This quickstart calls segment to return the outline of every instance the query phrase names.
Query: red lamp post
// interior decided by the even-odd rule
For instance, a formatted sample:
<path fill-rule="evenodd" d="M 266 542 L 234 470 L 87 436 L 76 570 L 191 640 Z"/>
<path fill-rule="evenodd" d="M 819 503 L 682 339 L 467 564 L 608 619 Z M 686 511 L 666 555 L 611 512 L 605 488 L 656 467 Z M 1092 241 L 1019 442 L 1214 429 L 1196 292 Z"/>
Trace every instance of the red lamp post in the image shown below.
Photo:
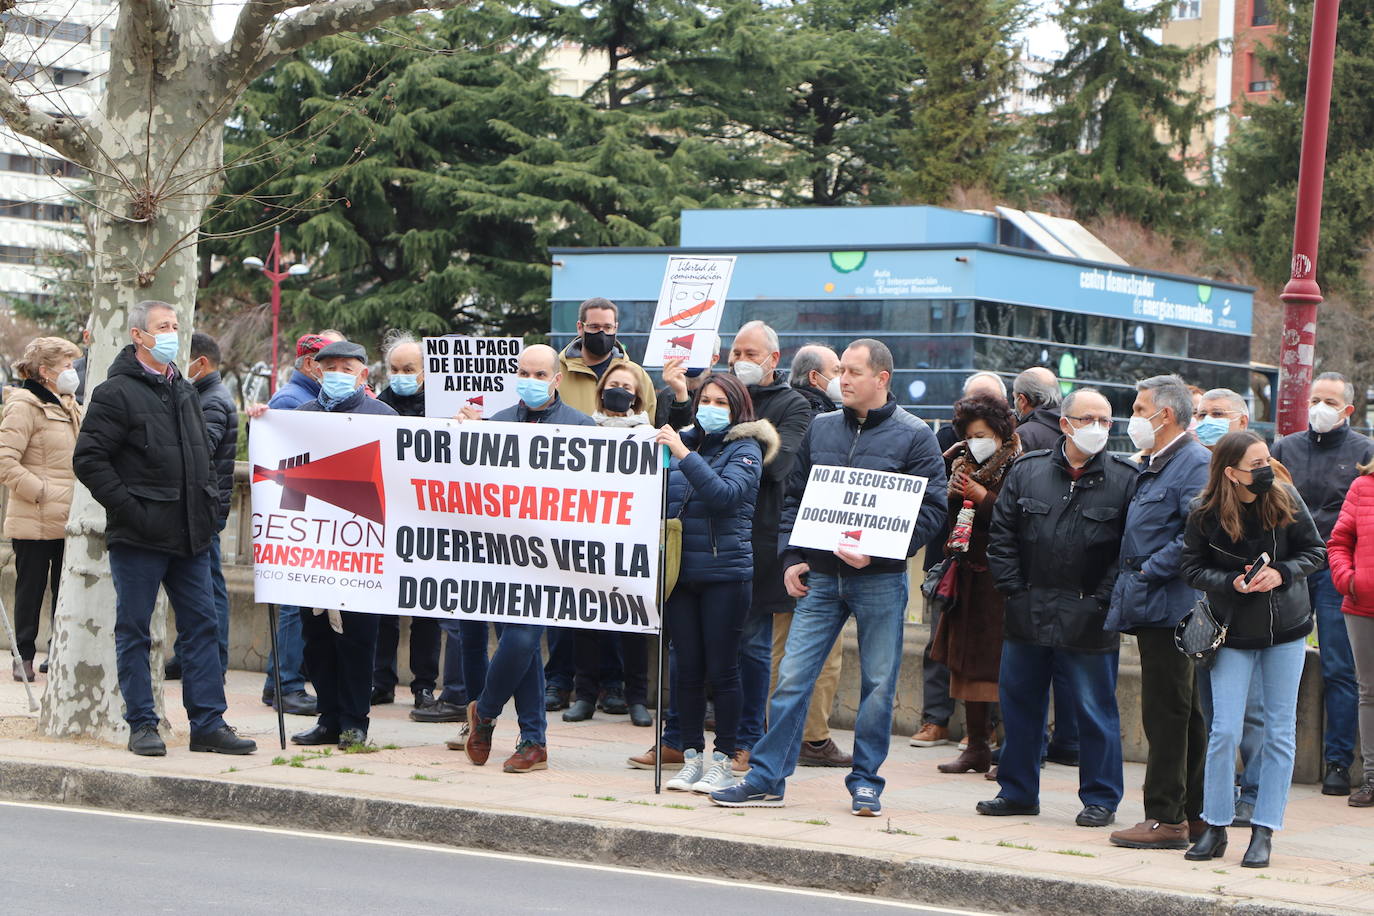
<path fill-rule="evenodd" d="M 275 393 L 278 371 L 279 331 L 279 322 L 281 303 L 281 282 L 288 277 L 306 275 L 310 268 L 304 264 L 295 264 L 282 271 L 280 262 L 281 252 L 280 229 L 275 229 L 274 238 L 267 264 L 257 257 L 248 257 L 243 260 L 244 266 L 261 271 L 272 282 L 271 299 L 272 321 L 272 334 L 271 338 L 272 356 L 271 375 L 269 379 L 269 394 Z"/>
<path fill-rule="evenodd" d="M 1286 307 L 1280 356 L 1277 431 L 1282 436 L 1306 429 L 1308 398 L 1312 381 L 1318 305 L 1324 300 L 1316 278 L 1321 213 L 1339 0 L 1315 0 L 1304 118 L 1291 270 L 1291 277 L 1280 296 Z"/>

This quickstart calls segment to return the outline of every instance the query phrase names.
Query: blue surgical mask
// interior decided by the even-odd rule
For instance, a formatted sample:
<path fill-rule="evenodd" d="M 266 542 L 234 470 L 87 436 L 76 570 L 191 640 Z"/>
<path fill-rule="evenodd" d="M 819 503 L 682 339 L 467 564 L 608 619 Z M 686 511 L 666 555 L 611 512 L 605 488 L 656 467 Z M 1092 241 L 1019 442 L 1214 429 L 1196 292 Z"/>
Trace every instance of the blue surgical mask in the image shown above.
<path fill-rule="evenodd" d="M 1206 446 L 1214 446 L 1230 429 L 1230 421 L 1223 417 L 1208 417 L 1197 424 L 1195 433 L 1199 441 Z"/>
<path fill-rule="evenodd" d="M 541 407 L 550 400 L 550 393 L 549 384 L 545 381 L 532 378 L 518 378 L 516 388 L 517 394 L 529 408 L 537 408 Z"/>
<path fill-rule="evenodd" d="M 412 374 L 391 374 L 390 379 L 390 387 L 398 396 L 410 396 L 416 394 L 420 388 L 418 377 Z"/>
<path fill-rule="evenodd" d="M 167 364 L 175 361 L 179 352 L 179 341 L 177 332 L 167 332 L 153 335 L 155 340 L 154 346 L 147 348 L 154 359 L 160 363 Z"/>
<path fill-rule="evenodd" d="M 357 386 L 357 378 L 347 373 L 327 371 L 323 373 L 321 385 L 322 395 L 327 399 L 333 401 L 339 401 L 349 396 Z"/>
<path fill-rule="evenodd" d="M 702 405 L 697 408 L 696 415 L 697 422 L 706 433 L 710 434 L 722 431 L 730 425 L 730 415 L 728 409 L 713 405 Z"/>

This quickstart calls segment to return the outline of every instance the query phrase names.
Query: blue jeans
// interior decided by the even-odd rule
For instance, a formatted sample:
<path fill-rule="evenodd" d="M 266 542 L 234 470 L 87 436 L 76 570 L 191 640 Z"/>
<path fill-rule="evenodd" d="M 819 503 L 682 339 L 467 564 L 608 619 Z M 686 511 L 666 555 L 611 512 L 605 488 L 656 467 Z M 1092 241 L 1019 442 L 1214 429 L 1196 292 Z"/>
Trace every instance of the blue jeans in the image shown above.
<path fill-rule="evenodd" d="M 739 651 L 741 627 L 749 608 L 752 584 L 746 581 L 702 584 L 680 583 L 665 606 L 665 622 L 677 651 L 676 710 L 683 748 L 701 751 L 705 749 L 704 726 L 707 682 L 714 691 L 715 713 L 715 750 L 729 757 L 735 754 L 741 704 L 739 669 Z"/>
<path fill-rule="evenodd" d="M 664 747 L 682 751 L 682 736 L 678 718 L 676 705 L 678 693 L 677 664 L 677 653 L 676 646 L 665 632 L 659 638 L 669 638 L 667 657 L 667 696 L 666 709 L 663 714 L 663 724 L 662 743 Z"/>
<path fill-rule="evenodd" d="M 544 703 L 545 682 L 540 641 L 546 627 L 539 625 L 497 625 L 498 645 L 489 662 L 482 690 L 477 698 L 477 710 L 480 717 L 492 719 L 498 717 L 509 700 L 514 699 L 520 731 L 521 740 L 540 745 L 545 745 L 546 715 Z"/>
<path fill-rule="evenodd" d="M 1253 806 L 1257 800 L 1260 763 L 1260 750 L 1263 743 L 1264 729 L 1262 680 L 1253 677 L 1246 704 L 1242 734 L 1239 744 L 1239 749 L 1242 772 L 1239 776 L 1237 802 L 1244 802 Z M 1207 673 L 1197 677 L 1199 701 L 1210 733 L 1213 715 L 1211 680 Z"/>
<path fill-rule="evenodd" d="M 1309 595 L 1315 612 L 1321 667 L 1324 685 L 1325 726 L 1324 733 L 1324 760 L 1348 767 L 1353 763 L 1358 709 L 1358 690 L 1353 655 L 1341 608 L 1343 599 L 1332 583 L 1329 568 L 1308 576 Z"/>
<path fill-rule="evenodd" d="M 751 790 L 783 795 L 786 779 L 795 770 L 814 684 L 846 620 L 852 615 L 857 623 L 861 674 L 860 701 L 855 725 L 853 768 L 845 783 L 851 794 L 860 787 L 870 787 L 880 794 L 886 782 L 877 772 L 889 751 L 896 688 L 901 662 L 908 587 L 905 573 L 836 576 L 812 572 L 808 575 L 809 592 L 796 605 L 775 691 L 769 706 L 769 729 L 753 750 L 750 761 L 752 769 L 746 780 Z"/>
<path fill-rule="evenodd" d="M 1077 698 L 1079 737 L 1079 800 L 1085 805 L 1098 805 L 1115 812 L 1123 796 L 1124 784 L 1119 713 L 1116 698 L 1118 656 L 1116 652 L 1092 653 L 1037 646 L 1004 640 L 998 686 L 1005 736 L 998 767 L 999 796 L 1018 804 L 1039 803 L 1040 757 L 1051 686 L 1056 669 L 1063 671 L 1069 694 Z"/>
<path fill-rule="evenodd" d="M 219 655 L 222 669 L 227 673 L 229 656 L 229 599 L 227 586 L 223 573 L 221 563 L 222 558 L 220 537 L 218 534 L 212 539 L 210 548 L 211 560 L 210 574 L 217 617 L 217 623 Z"/>
<path fill-rule="evenodd" d="M 210 549 L 190 557 L 179 557 L 157 551 L 117 544 L 107 548 L 116 597 L 115 640 L 119 686 L 125 702 L 125 719 L 131 730 L 159 723 L 152 696 L 150 658 L 151 645 L 150 624 L 160 586 L 165 589 L 175 616 L 181 649 L 183 703 L 187 710 L 193 735 L 203 735 L 223 728 L 226 705 L 222 670 L 218 657 L 218 633 L 210 577 Z"/>
<path fill-rule="evenodd" d="M 1221 648 L 1209 673 L 1213 700 L 1213 717 L 1207 749 L 1203 819 L 1215 826 L 1229 825 L 1234 817 L 1234 765 L 1252 680 L 1260 680 L 1264 734 L 1259 756 L 1258 793 L 1251 821 L 1256 826 L 1281 829 L 1292 776 L 1296 746 L 1296 706 L 1305 657 L 1305 640 L 1299 639 L 1258 650 Z"/>
<path fill-rule="evenodd" d="M 547 684 L 563 691 L 571 691 L 574 685 L 575 671 L 574 648 L 575 635 L 568 632 L 565 628 L 549 627 L 547 631 L 548 659 L 544 667 L 544 678 Z"/>
<path fill-rule="evenodd" d="M 440 627 L 448 635 L 444 646 L 443 689 L 440 699 L 458 705 L 464 705 L 481 694 L 486 680 L 488 664 L 487 654 L 488 636 L 487 622 L 477 620 L 460 620 L 440 619 Z"/>
<path fill-rule="evenodd" d="M 280 663 L 281 690 L 284 695 L 305 690 L 304 665 L 304 642 L 301 625 L 301 608 L 297 606 L 280 605 L 278 609 L 277 632 L 277 656 Z M 274 693 L 273 664 L 270 658 L 264 685 L 264 695 Z"/>
<path fill-rule="evenodd" d="M 771 673 L 772 639 L 772 613 L 751 611 L 746 615 L 740 639 L 739 672 L 742 706 L 736 743 L 739 748 L 752 749 L 764 732 Z"/>
<path fill-rule="evenodd" d="M 1047 728 L 1041 756 L 1047 756 L 1052 747 L 1058 755 L 1075 756 L 1079 753 L 1079 742 L 1078 707 L 1068 672 L 1064 668 L 1064 661 L 1056 657 L 1053 663 L 1052 694 L 1055 713 L 1052 738 Z"/>

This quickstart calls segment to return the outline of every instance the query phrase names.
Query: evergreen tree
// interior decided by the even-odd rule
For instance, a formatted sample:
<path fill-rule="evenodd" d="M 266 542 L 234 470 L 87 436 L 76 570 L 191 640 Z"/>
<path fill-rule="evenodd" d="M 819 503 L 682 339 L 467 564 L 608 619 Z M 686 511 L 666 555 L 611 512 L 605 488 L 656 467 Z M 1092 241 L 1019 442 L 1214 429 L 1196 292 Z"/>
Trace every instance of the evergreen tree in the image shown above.
<path fill-rule="evenodd" d="M 1184 48 L 1160 43 L 1151 35 L 1168 19 L 1174 4 L 1168 0 L 1137 10 L 1123 0 L 1068 0 L 1056 18 L 1066 35 L 1069 50 L 1052 67 L 1037 92 L 1052 103 L 1052 110 L 1038 119 L 1037 138 L 1046 155 L 1049 187 L 1067 197 L 1081 216 L 1112 210 L 1154 227 L 1191 227 L 1202 191 L 1187 178 L 1188 145 L 1204 114 L 1202 95 L 1181 88 L 1185 77 L 1213 47 Z"/>
<path fill-rule="evenodd" d="M 940 204 L 955 186 L 996 190 L 1003 185 L 1018 126 L 1004 109 L 1007 94 L 1016 80 L 1019 51 L 1015 37 L 1026 21 L 1026 9 L 1021 0 L 975 0 L 953 5 L 936 0 L 927 0 L 905 13 L 896 32 L 920 60 L 919 84 L 913 95 L 913 127 L 896 138 L 902 161 L 896 182 L 906 198 Z"/>

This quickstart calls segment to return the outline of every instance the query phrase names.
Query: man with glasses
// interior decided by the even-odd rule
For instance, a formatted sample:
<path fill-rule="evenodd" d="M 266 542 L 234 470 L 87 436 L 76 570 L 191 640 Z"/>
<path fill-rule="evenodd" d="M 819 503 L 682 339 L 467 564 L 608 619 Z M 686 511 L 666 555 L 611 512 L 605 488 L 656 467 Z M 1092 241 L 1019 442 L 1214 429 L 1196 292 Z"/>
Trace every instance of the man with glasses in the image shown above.
<path fill-rule="evenodd" d="M 1193 412 L 1192 394 L 1177 375 L 1160 375 L 1139 382 L 1128 432 L 1135 447 L 1145 453 L 1136 490 L 1127 513 L 1120 567 L 1106 628 L 1136 635 L 1142 674 L 1142 722 L 1149 747 L 1144 785 L 1144 822 L 1110 836 L 1113 845 L 1144 849 L 1184 849 L 1205 826 L 1200 820 L 1207 731 L 1196 689 L 1193 662 L 1174 646 L 1174 628 L 1193 607 L 1197 594 L 1180 573 L 1184 531 L 1192 503 L 1207 483 L 1211 453 L 1186 431 Z"/>
<path fill-rule="evenodd" d="M 643 368 L 629 359 L 627 351 L 616 339 L 618 327 L 618 306 L 608 299 L 597 297 L 586 300 L 579 306 L 578 335 L 559 355 L 559 371 L 563 378 L 559 392 L 564 403 L 589 416 L 599 409 L 596 390 L 599 379 L 611 368 L 620 365 L 628 365 L 642 378 L 638 389 L 645 393 L 646 401 L 643 410 L 650 416 L 655 416 L 657 400 L 652 382 Z"/>
<path fill-rule="evenodd" d="M 993 511 L 987 560 L 996 587 L 1005 596 L 1004 637 L 998 689 L 1005 735 L 997 774 L 998 796 L 975 806 L 979 815 L 1020 816 L 1039 814 L 1040 758 L 1052 678 L 1061 670 L 1078 702 L 1080 738 L 1079 797 L 1084 806 L 1075 820 L 1082 827 L 1101 827 L 1112 822 L 1124 791 L 1119 713 L 1116 699 L 1119 635 L 1104 628 L 1128 506 L 1136 485 L 1137 470 L 1128 460 L 1104 452 L 1112 425 L 1110 402 L 1097 390 L 1081 387 L 1063 400 L 1059 439 L 1053 447 L 1025 454 L 1009 471 Z"/>

